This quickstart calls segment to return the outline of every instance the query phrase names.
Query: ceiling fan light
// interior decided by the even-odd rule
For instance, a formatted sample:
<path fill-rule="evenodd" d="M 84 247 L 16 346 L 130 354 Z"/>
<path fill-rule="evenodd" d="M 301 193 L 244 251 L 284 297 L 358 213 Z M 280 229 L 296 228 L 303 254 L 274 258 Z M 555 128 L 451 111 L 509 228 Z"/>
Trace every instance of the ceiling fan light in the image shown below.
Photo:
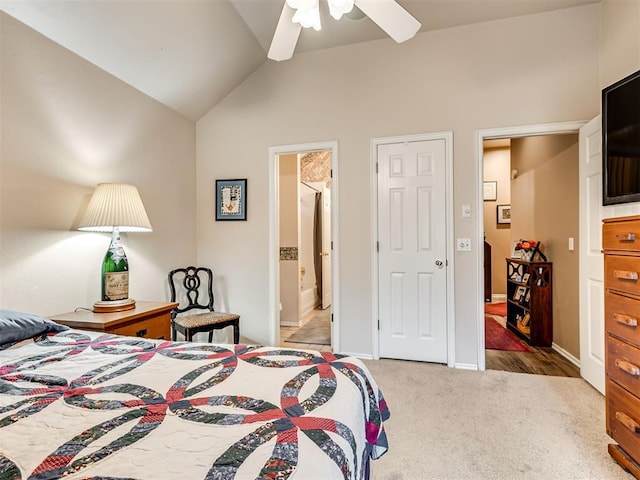
<path fill-rule="evenodd" d="M 327 0 L 329 6 L 329 10 L 331 15 L 334 19 L 339 20 L 343 15 L 348 13 L 352 11 L 354 4 L 354 0 Z"/>
<path fill-rule="evenodd" d="M 293 23 L 299 23 L 302 27 L 307 28 L 311 27 L 318 31 L 321 29 L 321 25 L 319 9 L 318 0 L 312 0 L 313 5 L 309 8 L 306 4 L 303 8 L 298 8 L 292 18 Z"/>

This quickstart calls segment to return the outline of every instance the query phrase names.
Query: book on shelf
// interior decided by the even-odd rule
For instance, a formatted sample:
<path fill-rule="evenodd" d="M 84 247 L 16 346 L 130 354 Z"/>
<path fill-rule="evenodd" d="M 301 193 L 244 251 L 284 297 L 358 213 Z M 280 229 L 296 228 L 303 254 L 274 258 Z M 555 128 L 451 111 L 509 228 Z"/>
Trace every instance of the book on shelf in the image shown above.
<path fill-rule="evenodd" d="M 529 327 L 530 316 L 528 312 L 522 317 L 518 316 L 516 320 L 516 326 L 518 330 L 525 334 L 529 335 L 530 333 L 530 325 Z"/>

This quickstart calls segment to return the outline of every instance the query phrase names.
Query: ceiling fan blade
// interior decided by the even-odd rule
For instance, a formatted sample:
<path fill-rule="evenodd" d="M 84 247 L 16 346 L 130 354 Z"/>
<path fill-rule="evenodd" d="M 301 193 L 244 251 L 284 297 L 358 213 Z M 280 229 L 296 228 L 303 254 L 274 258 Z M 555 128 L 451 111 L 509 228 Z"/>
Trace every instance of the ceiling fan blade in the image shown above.
<path fill-rule="evenodd" d="M 273 37 L 267 57 L 270 59 L 278 61 L 288 60 L 292 57 L 302 28 L 300 24 L 292 22 L 292 18 L 295 11 L 285 3 Z"/>
<path fill-rule="evenodd" d="M 397 42 L 401 43 L 413 37 L 421 27 L 421 23 L 417 20 L 406 10 L 394 0 L 355 0 L 355 5 L 361 10 L 373 21 L 392 38 Z"/>

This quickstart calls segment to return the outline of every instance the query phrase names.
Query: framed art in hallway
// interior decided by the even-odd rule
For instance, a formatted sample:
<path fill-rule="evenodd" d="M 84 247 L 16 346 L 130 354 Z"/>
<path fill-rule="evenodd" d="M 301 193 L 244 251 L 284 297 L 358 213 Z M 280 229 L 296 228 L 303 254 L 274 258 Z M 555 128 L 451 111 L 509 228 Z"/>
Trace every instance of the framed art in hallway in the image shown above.
<path fill-rule="evenodd" d="M 497 181 L 484 181 L 483 184 L 483 201 L 493 201 L 497 200 Z"/>
<path fill-rule="evenodd" d="M 512 244 L 511 254 L 511 258 L 520 259 L 522 258 L 522 252 L 523 251 L 518 248 L 518 242 L 514 241 Z"/>
<path fill-rule="evenodd" d="M 216 180 L 216 197 L 215 204 L 216 214 L 215 218 L 217 221 L 236 220 L 241 220 L 243 221 L 247 219 L 247 179 L 229 179 L 227 180 Z"/>
<path fill-rule="evenodd" d="M 497 224 L 511 224 L 511 208 L 509 203 L 505 205 L 497 205 Z"/>

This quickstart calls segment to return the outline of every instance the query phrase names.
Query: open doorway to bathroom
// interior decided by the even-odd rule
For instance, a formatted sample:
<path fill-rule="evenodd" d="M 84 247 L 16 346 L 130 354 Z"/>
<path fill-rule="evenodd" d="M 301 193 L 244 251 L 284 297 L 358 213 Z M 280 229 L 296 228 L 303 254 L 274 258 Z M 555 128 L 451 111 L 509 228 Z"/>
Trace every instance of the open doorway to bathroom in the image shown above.
<path fill-rule="evenodd" d="M 332 151 L 319 151 L 287 153 L 278 156 L 278 206 L 280 251 L 279 266 L 280 288 L 280 345 L 284 347 L 307 348 L 323 351 L 331 351 L 332 261 L 331 185 Z"/>

